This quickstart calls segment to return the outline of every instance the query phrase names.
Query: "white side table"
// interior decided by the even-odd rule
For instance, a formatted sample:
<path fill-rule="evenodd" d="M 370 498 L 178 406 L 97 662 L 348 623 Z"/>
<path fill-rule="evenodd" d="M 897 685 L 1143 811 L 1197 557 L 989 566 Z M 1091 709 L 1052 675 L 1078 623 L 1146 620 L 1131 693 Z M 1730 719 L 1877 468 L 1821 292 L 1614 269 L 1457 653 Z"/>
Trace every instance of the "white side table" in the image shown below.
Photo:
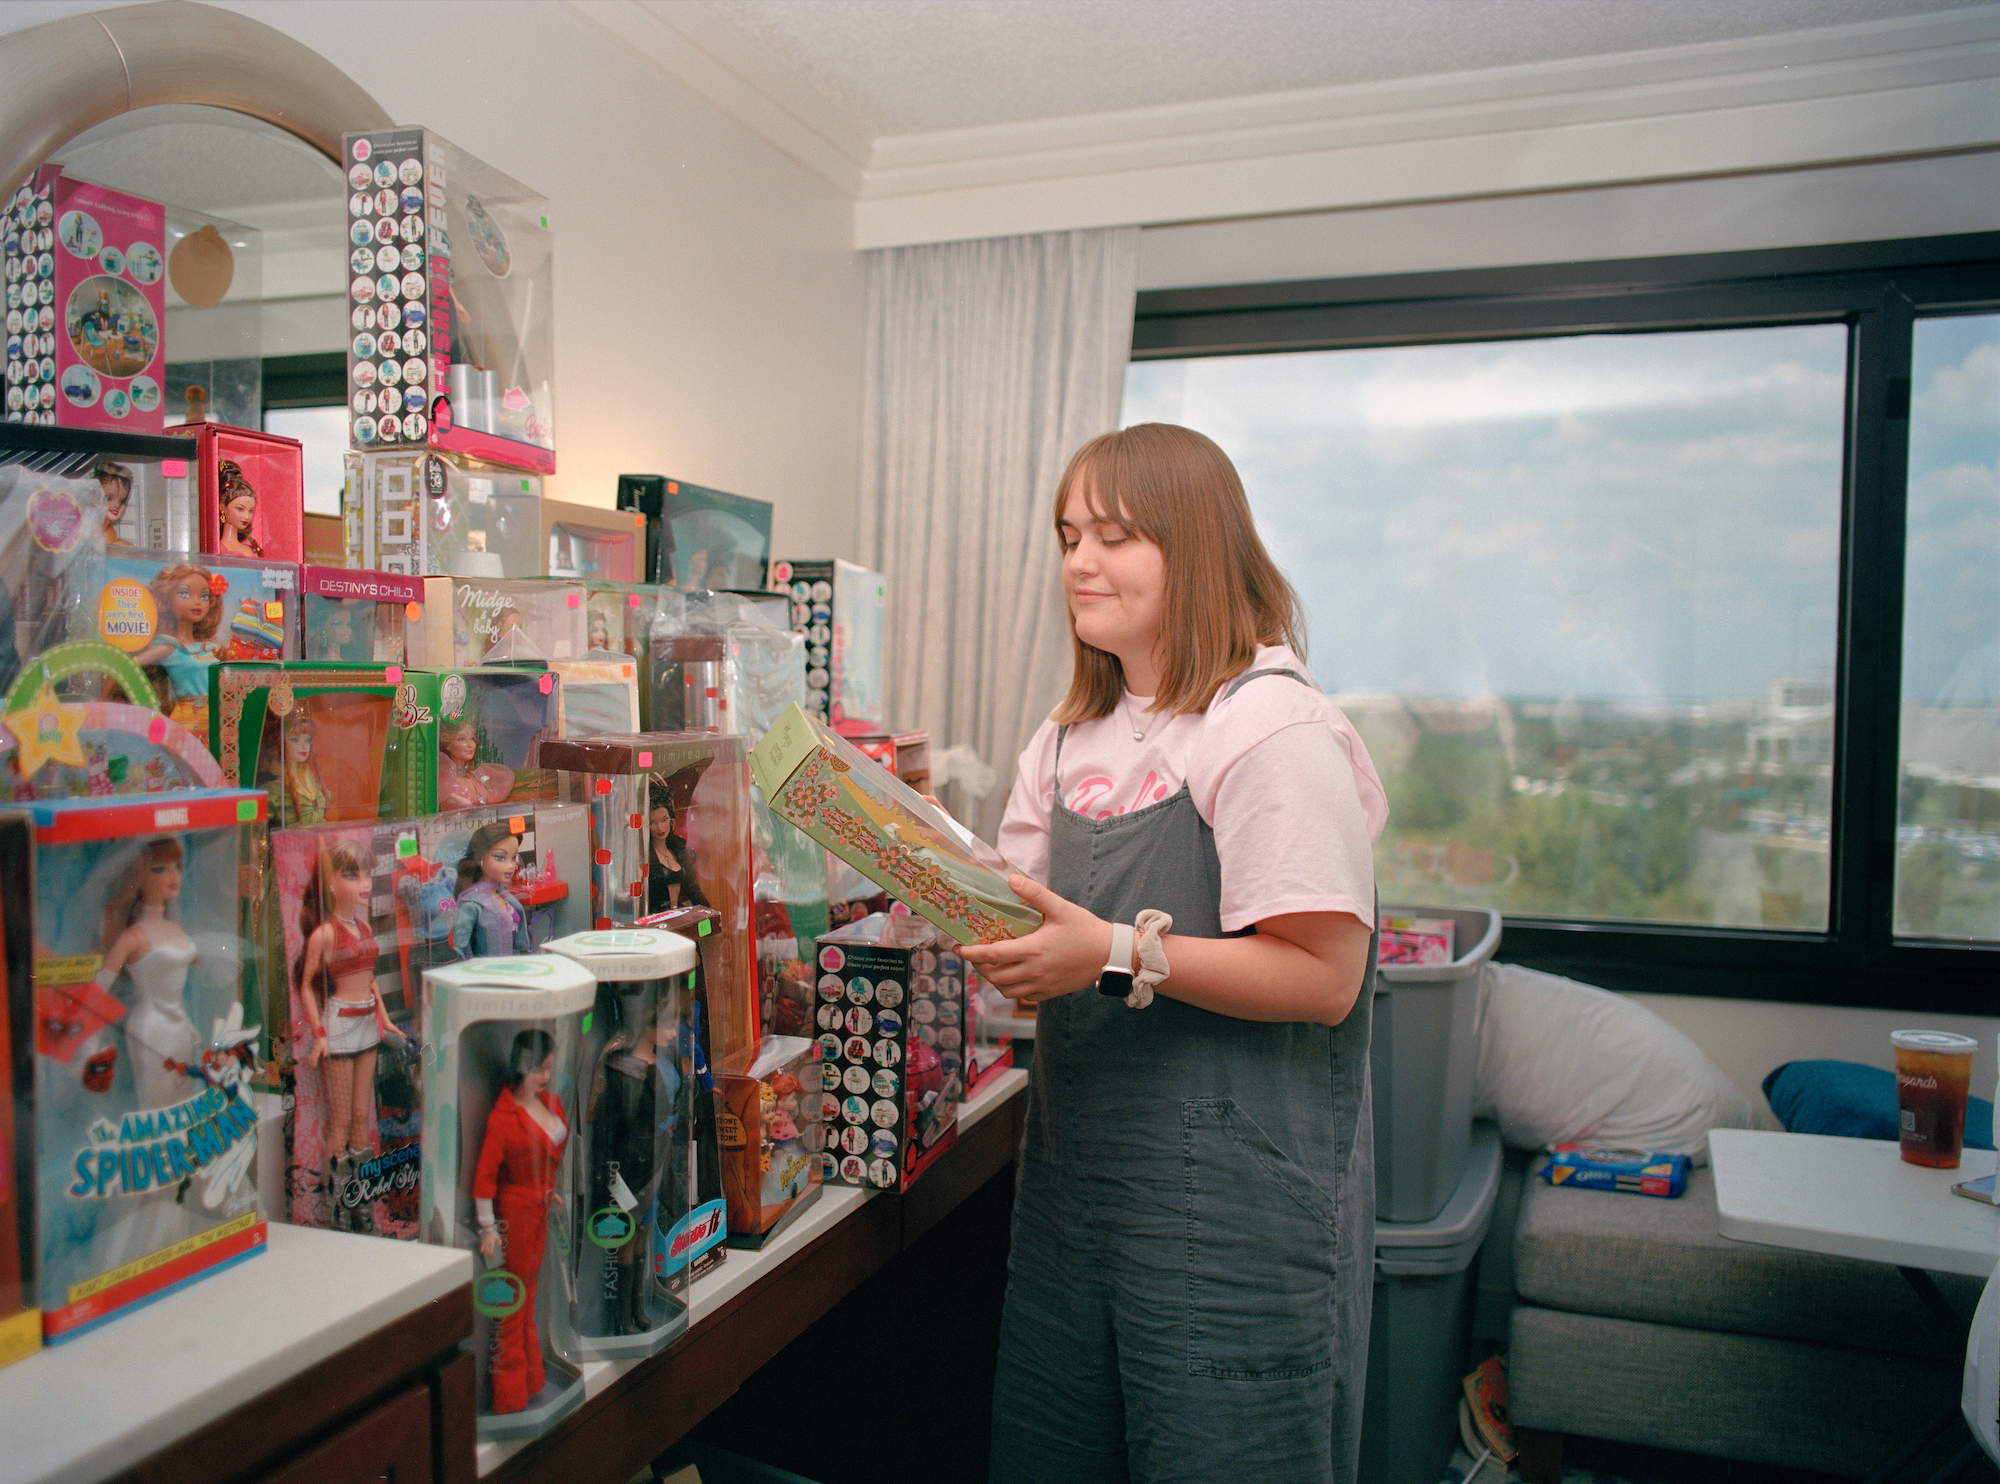
<path fill-rule="evenodd" d="M 1913 1290 L 1949 1332 L 1965 1338 L 1964 1325 L 1951 1310 L 1930 1275 L 1937 1271 L 1987 1279 L 2000 1261 L 2000 1208 L 1952 1194 L 1953 1183 L 1995 1172 L 1996 1153 L 1966 1149 L 1956 1170 L 1932 1169 L 1903 1162 L 1897 1141 L 1717 1128 L 1708 1137 L 1721 1235 L 1735 1239 L 1898 1266 Z M 1957 1399 L 1863 1483 L 1883 1484 L 1960 1416 Z M 1948 1479 L 1975 1458 L 1980 1444 L 1968 1444 L 1932 1480 Z"/>
<path fill-rule="evenodd" d="M 1950 1187 L 1958 1181 L 1993 1173 L 1997 1156 L 1991 1151 L 1966 1150 L 1957 1170 L 1934 1170 L 1902 1162 L 1897 1142 L 1720 1128 L 1710 1133 L 1710 1155 L 1722 1236 L 1916 1269 L 1986 1278 L 2000 1260 L 2000 1208 L 1952 1195 Z"/>

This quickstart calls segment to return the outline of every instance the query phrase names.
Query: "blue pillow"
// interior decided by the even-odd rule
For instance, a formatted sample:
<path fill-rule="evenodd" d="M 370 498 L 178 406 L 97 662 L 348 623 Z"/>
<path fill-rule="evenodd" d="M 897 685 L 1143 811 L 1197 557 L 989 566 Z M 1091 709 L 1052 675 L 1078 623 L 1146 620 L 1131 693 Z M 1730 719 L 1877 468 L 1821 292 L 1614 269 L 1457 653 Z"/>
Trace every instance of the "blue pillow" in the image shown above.
<path fill-rule="evenodd" d="M 1785 1063 L 1768 1074 L 1761 1085 L 1772 1112 L 1787 1131 L 1887 1140 L 1900 1137 L 1894 1072 L 1885 1069 L 1836 1060 L 1813 1060 Z M 1963 1143 L 1967 1149 L 1993 1149 L 1993 1102 L 1972 1096 L 1968 1101 Z"/>

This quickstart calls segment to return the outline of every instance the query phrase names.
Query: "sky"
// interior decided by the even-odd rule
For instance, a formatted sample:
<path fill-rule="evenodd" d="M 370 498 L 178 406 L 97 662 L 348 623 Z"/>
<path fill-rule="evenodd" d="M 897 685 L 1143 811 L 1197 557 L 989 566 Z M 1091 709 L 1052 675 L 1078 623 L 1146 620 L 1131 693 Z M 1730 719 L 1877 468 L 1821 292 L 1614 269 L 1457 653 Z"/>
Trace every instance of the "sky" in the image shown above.
<path fill-rule="evenodd" d="M 1847 327 L 1837 324 L 1328 351 L 1135 363 L 1127 374 L 1124 422 L 1179 421 L 1211 435 L 1238 464 L 1265 540 L 1309 608 L 1312 670 L 1333 691 L 1389 690 L 1432 697 L 1533 696 L 1639 702 L 1762 698 L 1778 678 L 1830 679 L 1834 663 Z M 1912 583 L 1911 694 L 1936 695 L 2000 623 L 2000 316 L 1920 326 L 1912 457 Z"/>

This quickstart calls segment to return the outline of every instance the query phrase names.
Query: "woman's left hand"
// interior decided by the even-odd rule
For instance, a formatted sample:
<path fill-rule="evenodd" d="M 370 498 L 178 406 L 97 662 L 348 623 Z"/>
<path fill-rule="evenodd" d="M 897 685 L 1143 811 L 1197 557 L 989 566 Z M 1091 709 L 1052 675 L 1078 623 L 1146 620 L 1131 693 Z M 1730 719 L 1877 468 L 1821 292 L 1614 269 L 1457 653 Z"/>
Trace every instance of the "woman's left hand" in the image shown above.
<path fill-rule="evenodd" d="M 1041 912 L 1045 921 L 1034 932 L 1005 942 L 960 947 L 959 955 L 978 969 L 982 977 L 1010 999 L 1025 1003 L 1038 1003 L 1093 986 L 1110 953 L 1112 931 L 1108 923 L 1023 875 L 1011 875 L 1008 885 L 1022 901 Z"/>

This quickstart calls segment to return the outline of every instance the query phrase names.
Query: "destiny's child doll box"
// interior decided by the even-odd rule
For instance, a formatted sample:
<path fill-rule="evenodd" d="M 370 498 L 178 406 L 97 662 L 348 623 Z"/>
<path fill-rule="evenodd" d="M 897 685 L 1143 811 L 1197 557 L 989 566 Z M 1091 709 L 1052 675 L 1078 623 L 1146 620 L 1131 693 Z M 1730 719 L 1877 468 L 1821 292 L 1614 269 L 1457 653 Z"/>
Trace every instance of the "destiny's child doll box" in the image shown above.
<path fill-rule="evenodd" d="M 406 625 L 421 621 L 424 590 L 419 578 L 343 567 L 307 565 L 301 568 L 303 658 L 310 661 L 391 664 L 407 664 Z"/>
<path fill-rule="evenodd" d="M 579 1120 L 587 1116 L 588 1085 L 579 1078 L 583 1023 L 594 1005 L 597 984 L 589 970 L 557 954 L 477 958 L 428 970 L 423 979 L 422 1239 L 475 1253 L 474 1332 L 467 1345 L 475 1358 L 478 1426 L 482 1438 L 535 1436 L 582 1401 L 583 1387 L 570 1327 L 555 1312 L 567 1302 L 568 1257 L 575 1243 L 577 1217 L 568 1194 L 575 1188 Z"/>
<path fill-rule="evenodd" d="M 957 1113 L 964 1096 L 968 977 L 954 942 L 932 924 L 910 915 L 874 914 L 818 938 L 817 1028 L 826 1099 L 827 1138 L 823 1161 L 827 1180 L 861 1187 L 905 1190 L 956 1138 Z"/>
<path fill-rule="evenodd" d="M 255 1187 L 257 1118 L 247 1096 L 258 1026 L 246 1023 L 241 992 L 251 946 L 240 929 L 239 870 L 266 821 L 262 793 L 221 789 L 178 792 L 168 800 L 67 800 L 33 804 L 36 1081 L 40 1286 L 44 1339 L 54 1344 L 264 1248 Z"/>
<path fill-rule="evenodd" d="M 752 776 L 775 812 L 962 943 L 995 942 L 1026 934 L 1040 925 L 1041 915 L 1018 898 L 1006 883 L 1013 869 L 1005 859 L 832 730 L 794 705 L 786 710 L 752 750 Z"/>

